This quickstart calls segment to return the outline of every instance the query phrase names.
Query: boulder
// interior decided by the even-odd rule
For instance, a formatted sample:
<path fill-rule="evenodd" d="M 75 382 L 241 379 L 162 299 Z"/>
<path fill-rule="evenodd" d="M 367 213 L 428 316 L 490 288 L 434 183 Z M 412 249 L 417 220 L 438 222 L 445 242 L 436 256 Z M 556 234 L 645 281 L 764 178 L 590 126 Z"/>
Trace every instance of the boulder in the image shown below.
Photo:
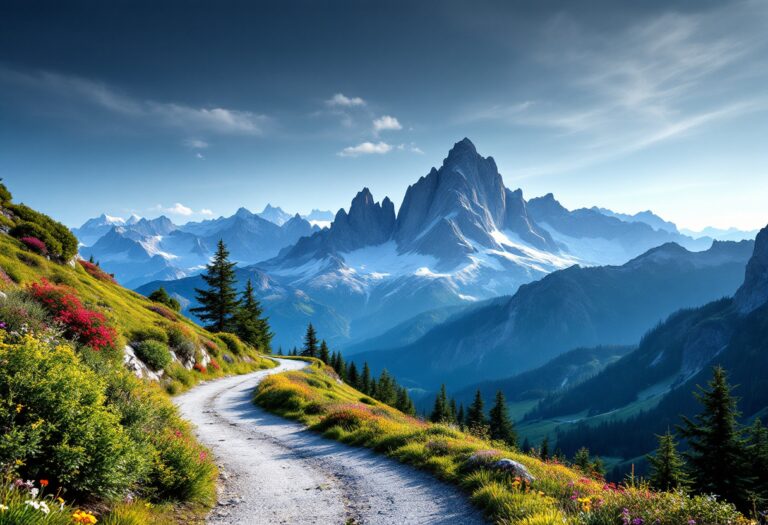
<path fill-rule="evenodd" d="M 155 372 L 148 368 L 136 355 L 134 350 L 130 345 L 126 345 L 123 350 L 123 361 L 125 366 L 130 370 L 139 378 L 145 378 L 154 381 L 159 381 L 163 374 L 162 370 Z"/>
<path fill-rule="evenodd" d="M 528 483 L 535 481 L 535 477 L 531 475 L 525 466 L 518 462 L 507 458 L 503 458 L 493 463 L 493 468 L 507 472 L 515 476 Z"/>

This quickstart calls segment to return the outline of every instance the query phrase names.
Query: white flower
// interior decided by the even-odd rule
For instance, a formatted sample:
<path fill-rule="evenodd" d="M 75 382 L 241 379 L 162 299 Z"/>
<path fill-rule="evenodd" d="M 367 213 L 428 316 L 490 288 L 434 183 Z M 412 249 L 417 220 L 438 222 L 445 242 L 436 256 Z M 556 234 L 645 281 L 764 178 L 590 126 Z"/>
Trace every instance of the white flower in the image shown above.
<path fill-rule="evenodd" d="M 31 494 L 33 498 L 37 498 L 37 497 L 39 493 L 39 489 L 37 488 L 31 488 L 30 490 L 30 494 Z"/>
<path fill-rule="evenodd" d="M 30 506 L 44 513 L 47 514 L 51 511 L 45 501 L 29 500 L 25 500 L 25 504 Z"/>
<path fill-rule="evenodd" d="M 0 511 L 5 511 L 9 509 L 9 507 L 3 504 L 0 504 Z"/>
<path fill-rule="evenodd" d="M 50 510 L 46 502 L 45 501 L 41 501 L 40 503 L 39 510 L 41 510 L 44 514 L 48 514 L 50 511 Z"/>

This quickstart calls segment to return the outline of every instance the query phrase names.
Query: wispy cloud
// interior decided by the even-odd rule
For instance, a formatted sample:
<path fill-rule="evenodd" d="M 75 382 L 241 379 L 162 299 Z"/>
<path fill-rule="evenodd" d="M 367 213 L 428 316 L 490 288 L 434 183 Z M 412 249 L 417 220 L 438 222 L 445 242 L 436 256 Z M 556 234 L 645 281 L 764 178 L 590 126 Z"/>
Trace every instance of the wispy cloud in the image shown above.
<path fill-rule="evenodd" d="M 191 138 L 183 140 L 183 144 L 187 147 L 191 149 L 205 149 L 209 147 L 209 143 L 203 140 L 199 139 Z"/>
<path fill-rule="evenodd" d="M 159 204 L 150 210 L 156 212 L 183 217 L 189 217 L 195 215 L 205 216 L 208 217 L 214 215 L 213 211 L 207 208 L 197 211 L 181 203 L 178 202 L 169 207 L 164 207 L 163 205 Z"/>
<path fill-rule="evenodd" d="M 327 106 L 334 107 L 358 107 L 366 105 L 366 101 L 359 97 L 349 97 L 341 93 L 336 93 L 329 99 L 325 102 Z"/>
<path fill-rule="evenodd" d="M 402 126 L 399 122 L 397 118 L 387 115 L 385 115 L 380 117 L 373 120 L 373 127 L 375 132 L 387 130 L 401 130 Z"/>
<path fill-rule="evenodd" d="M 248 111 L 217 107 L 196 107 L 179 103 L 140 99 L 129 95 L 104 84 L 80 77 L 44 71 L 24 72 L 0 67 L 0 81 L 13 83 L 24 86 L 29 91 L 43 92 L 49 100 L 53 96 L 76 100 L 81 103 L 100 108 L 116 115 L 141 121 L 150 125 L 197 131 L 207 133 L 237 135 L 261 135 L 268 120 L 267 116 Z"/>
<path fill-rule="evenodd" d="M 363 155 L 377 154 L 381 155 L 390 152 L 394 148 L 389 144 L 381 141 L 376 143 L 370 142 L 364 142 L 357 145 L 344 148 L 338 155 L 342 157 L 355 157 Z"/>

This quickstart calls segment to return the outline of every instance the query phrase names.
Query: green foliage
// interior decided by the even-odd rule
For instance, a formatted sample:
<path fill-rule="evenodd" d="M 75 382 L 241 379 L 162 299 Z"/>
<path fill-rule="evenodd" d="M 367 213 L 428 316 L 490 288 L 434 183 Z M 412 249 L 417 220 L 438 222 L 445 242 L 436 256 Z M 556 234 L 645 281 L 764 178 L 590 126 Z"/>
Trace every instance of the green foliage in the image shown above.
<path fill-rule="evenodd" d="M 517 447 L 517 436 L 511 419 L 509 414 L 504 395 L 502 391 L 498 391 L 495 398 L 495 402 L 489 413 L 489 424 L 490 434 L 492 439 L 501 441 L 512 447 Z"/>
<path fill-rule="evenodd" d="M 136 354 L 150 369 L 157 371 L 165 368 L 171 361 L 168 345 L 160 341 L 148 339 L 140 342 L 135 347 Z"/>
<path fill-rule="evenodd" d="M 0 465 L 19 465 L 20 474 L 26 479 L 48 479 L 53 486 L 62 486 L 79 495 L 102 496 L 118 495 L 133 485 L 141 474 L 140 459 L 128 440 L 114 411 L 107 406 L 103 379 L 83 363 L 69 346 L 54 347 L 32 336 L 26 336 L 18 343 L 5 343 L 0 340 L 0 386 L 0 421 L 4 431 L 0 438 Z"/>
<path fill-rule="evenodd" d="M 60 335 L 60 331 L 53 321 L 46 308 L 36 301 L 24 289 L 13 288 L 6 291 L 6 299 L 0 303 L 0 319 L 6 326 L 8 332 L 22 333 L 29 332 L 41 334 L 46 333 L 56 333 Z"/>
<path fill-rule="evenodd" d="M 192 501 L 211 505 L 215 500 L 215 486 L 216 468 L 207 458 L 208 452 L 193 442 L 179 430 L 169 431 L 154 438 L 154 445 L 158 452 L 159 456 L 150 473 L 157 499 L 165 500 Z"/>
<path fill-rule="evenodd" d="M 305 335 L 303 348 L 300 355 L 307 357 L 318 357 L 319 350 L 318 349 L 318 340 L 316 332 L 311 322 L 308 325 Z"/>
<path fill-rule="evenodd" d="M 201 276 L 208 286 L 208 289 L 195 289 L 197 300 L 201 305 L 189 310 L 194 313 L 203 321 L 207 323 L 207 328 L 212 331 L 219 332 L 232 331 L 235 327 L 235 317 L 240 303 L 237 298 L 237 293 L 235 288 L 236 278 L 234 268 L 236 264 L 229 261 L 229 254 L 223 241 L 220 240 L 212 262 L 207 267 L 207 272 Z"/>
<path fill-rule="evenodd" d="M 439 392 L 436 396 L 433 409 L 430 415 L 430 421 L 437 423 L 448 423 L 451 419 L 445 384 L 442 384 Z"/>
<path fill-rule="evenodd" d="M 480 428 L 487 425 L 484 410 L 484 402 L 479 388 L 476 392 L 474 399 L 467 412 L 466 423 L 467 428 Z"/>
<path fill-rule="evenodd" d="M 263 314 L 263 310 L 255 295 L 251 280 L 249 279 L 246 284 L 239 306 L 234 317 L 235 331 L 241 340 L 262 351 L 268 352 L 271 347 L 272 334 L 268 320 Z"/>
<path fill-rule="evenodd" d="M 130 341 L 135 342 L 140 342 L 149 340 L 156 341 L 167 344 L 169 341 L 169 337 L 167 332 L 161 328 L 153 326 L 148 326 L 133 330 L 130 334 Z"/>
<path fill-rule="evenodd" d="M 222 341 L 228 350 L 232 353 L 236 355 L 242 355 L 246 352 L 246 348 L 242 341 L 234 334 L 225 332 L 222 332 L 215 335 Z"/>
<path fill-rule="evenodd" d="M 52 236 L 47 229 L 37 223 L 22 221 L 13 227 L 9 232 L 10 235 L 18 239 L 25 237 L 34 237 L 44 242 L 49 252 L 53 254 L 60 254 L 62 250 L 61 243 Z"/>
<path fill-rule="evenodd" d="M 318 358 L 326 364 L 331 364 L 331 358 L 329 349 L 327 344 L 325 340 L 323 339 L 320 345 L 320 348 Z"/>
<path fill-rule="evenodd" d="M 2 183 L 3 178 L 0 178 L 0 204 L 8 203 L 12 201 L 12 194 L 7 188 L 4 183 Z"/>
<path fill-rule="evenodd" d="M 687 482 L 684 471 L 685 466 L 684 462 L 677 452 L 677 445 L 674 437 L 669 430 L 663 435 L 658 435 L 659 445 L 654 455 L 647 456 L 650 468 L 650 482 L 653 487 L 660 490 L 672 490 L 685 486 Z"/>
<path fill-rule="evenodd" d="M 78 248 L 78 242 L 76 238 L 67 227 L 46 215 L 36 211 L 22 204 L 11 204 L 6 207 L 11 210 L 15 215 L 21 219 L 21 224 L 28 223 L 37 225 L 47 238 L 54 239 L 55 248 L 49 245 L 45 238 L 37 237 L 45 242 L 50 252 L 64 260 L 69 260 L 77 254 Z M 11 234 L 17 237 L 24 236 L 13 233 Z"/>
<path fill-rule="evenodd" d="M 178 300 L 170 296 L 167 292 L 164 287 L 160 287 L 149 295 L 148 298 L 153 301 L 160 303 L 167 306 L 178 313 L 181 309 L 181 305 Z"/>

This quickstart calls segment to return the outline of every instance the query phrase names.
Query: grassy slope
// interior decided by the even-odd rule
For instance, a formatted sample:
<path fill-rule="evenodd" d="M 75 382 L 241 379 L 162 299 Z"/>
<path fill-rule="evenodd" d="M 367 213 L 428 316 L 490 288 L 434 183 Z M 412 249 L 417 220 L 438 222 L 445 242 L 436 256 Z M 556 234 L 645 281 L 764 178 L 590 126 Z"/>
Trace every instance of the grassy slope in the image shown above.
<path fill-rule="evenodd" d="M 642 517 L 644 523 L 677 524 L 693 519 L 698 523 L 746 523 L 730 506 L 709 501 L 704 498 L 689 498 L 680 494 L 653 492 L 643 486 L 619 487 L 605 485 L 602 481 L 589 478 L 576 470 L 554 462 L 545 462 L 495 442 L 491 443 L 469 435 L 449 426 L 425 423 L 370 398 L 340 381 L 331 369 L 314 360 L 311 366 L 303 370 L 270 376 L 262 382 L 255 397 L 257 404 L 285 417 L 298 420 L 327 437 L 351 444 L 370 448 L 401 461 L 429 471 L 444 480 L 458 485 L 468 492 L 472 501 L 497 523 L 542 524 L 620 524 L 622 510 L 626 508 L 632 517 Z M 523 463 L 536 479 L 529 487 L 508 474 L 493 469 L 490 464 L 501 456 Z M 487 459 L 473 462 L 468 459 L 476 453 Z"/>

